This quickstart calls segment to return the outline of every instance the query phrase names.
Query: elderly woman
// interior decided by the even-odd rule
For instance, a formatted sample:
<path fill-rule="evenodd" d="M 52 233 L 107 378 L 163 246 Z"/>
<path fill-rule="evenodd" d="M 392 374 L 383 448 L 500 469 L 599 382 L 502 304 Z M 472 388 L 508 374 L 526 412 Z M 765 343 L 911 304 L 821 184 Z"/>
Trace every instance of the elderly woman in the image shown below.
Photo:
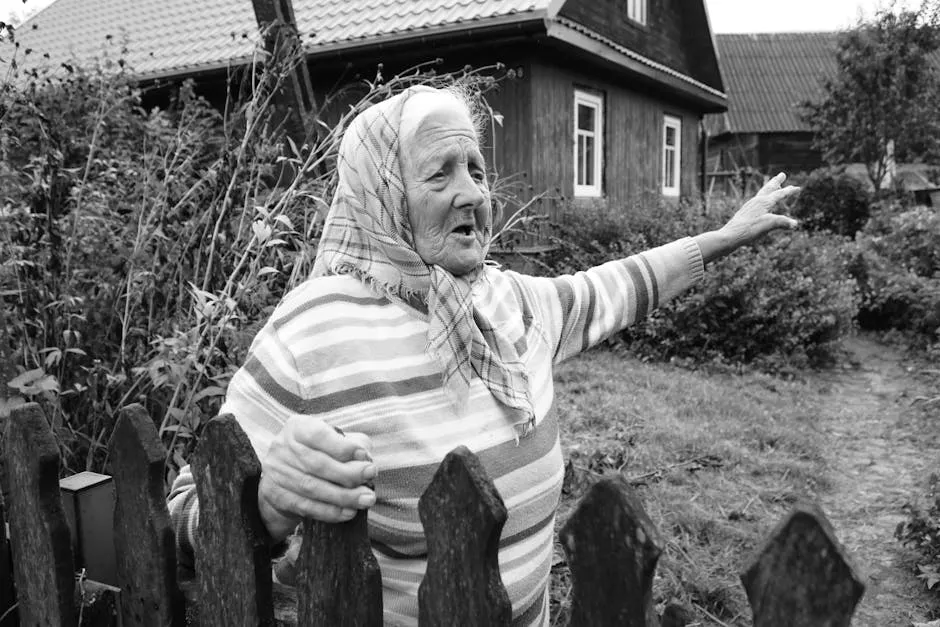
<path fill-rule="evenodd" d="M 442 458 L 460 444 L 477 453 L 509 509 L 499 548 L 500 572 L 512 602 L 514 625 L 547 625 L 553 525 L 563 479 L 563 462 L 553 401 L 552 366 L 602 341 L 702 279 L 704 264 L 776 228 L 795 226 L 794 220 L 769 212 L 780 200 L 798 191 L 775 177 L 722 228 L 569 276 L 536 278 L 500 269 L 485 260 L 494 227 L 486 171 L 470 107 L 456 92 L 417 87 L 375 105 L 357 117 L 343 138 L 338 161 L 338 188 L 324 226 L 313 277 L 288 294 L 256 338 L 247 361 L 231 381 L 222 411 L 235 414 L 263 462 L 257 502 L 273 539 L 285 539 L 304 517 L 333 522 L 350 520 L 358 509 L 369 508 L 370 539 L 382 571 L 386 624 L 417 625 L 417 591 L 426 567 L 427 548 L 416 505 Z M 191 476 L 184 468 L 168 499 L 182 549 L 190 551 L 199 509 Z"/>

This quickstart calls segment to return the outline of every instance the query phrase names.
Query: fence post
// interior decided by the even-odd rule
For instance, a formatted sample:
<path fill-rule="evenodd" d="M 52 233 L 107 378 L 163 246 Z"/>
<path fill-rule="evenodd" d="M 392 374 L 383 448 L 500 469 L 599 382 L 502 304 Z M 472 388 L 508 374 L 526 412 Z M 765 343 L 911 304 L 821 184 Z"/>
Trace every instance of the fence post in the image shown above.
<path fill-rule="evenodd" d="M 166 505 L 164 484 L 165 452 L 152 419 L 141 405 L 135 404 L 122 410 L 110 441 L 109 448 L 116 500 L 114 515 L 115 541 L 118 575 L 121 587 L 121 613 L 124 627 L 162 627 L 183 625 L 184 605 L 176 580 L 176 556 L 175 539 Z"/>
<path fill-rule="evenodd" d="M 652 604 L 652 585 L 656 566 L 664 543 L 632 489 L 622 479 L 604 479 L 593 486 L 563 527 L 559 536 L 567 556 L 572 579 L 571 627 L 590 626 L 648 627 L 658 624 Z"/>
<path fill-rule="evenodd" d="M 424 528 L 428 549 L 428 564 L 425 576 L 419 588 L 419 623 L 424 627 L 463 626 L 467 627 L 509 625 L 512 613 L 511 603 L 499 573 L 498 552 L 500 535 L 507 516 L 505 505 L 478 458 L 464 446 L 459 446 L 446 456 L 419 501 L 419 515 Z"/>
<path fill-rule="evenodd" d="M 856 606 L 864 591 L 864 585 L 835 537 L 830 524 L 820 509 L 814 505 L 799 505 L 779 524 L 741 576 L 753 613 L 755 627 L 848 627 Z"/>
<path fill-rule="evenodd" d="M 298 625 L 327 625 L 339 627 L 383 627 L 383 609 L 381 573 L 369 541 L 366 510 L 362 510 L 349 522 L 332 524 L 309 520 L 305 520 L 299 561 L 298 596 Z"/>
<path fill-rule="evenodd" d="M 28 403 L 13 410 L 7 422 L 4 440 L 4 455 L 9 477 L 10 491 L 9 515 L 20 624 L 74 627 L 76 622 L 73 606 L 75 576 L 70 534 L 59 494 L 59 453 L 52 431 L 39 405 Z"/>
<path fill-rule="evenodd" d="M 205 427 L 192 464 L 199 502 L 199 517 L 196 544 L 196 569 L 198 584 L 198 624 L 202 627 L 265 627 L 274 625 L 273 594 L 270 554 L 266 534 L 257 505 L 257 491 L 262 468 L 247 437 L 231 414 L 226 414 L 211 420 Z"/>

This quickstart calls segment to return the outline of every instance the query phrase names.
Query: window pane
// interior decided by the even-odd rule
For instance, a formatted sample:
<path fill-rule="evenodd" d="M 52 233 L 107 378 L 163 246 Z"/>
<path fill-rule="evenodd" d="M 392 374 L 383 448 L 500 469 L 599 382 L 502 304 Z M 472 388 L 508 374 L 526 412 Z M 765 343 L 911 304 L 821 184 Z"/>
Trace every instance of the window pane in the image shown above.
<path fill-rule="evenodd" d="M 584 147 L 585 136 L 581 135 L 578 135 L 577 142 L 577 152 L 575 161 L 576 173 L 576 181 L 577 185 L 584 185 L 584 171 L 585 173 L 584 161 L 585 145 Z"/>
<path fill-rule="evenodd" d="M 578 130 L 594 131 L 595 124 L 594 123 L 594 108 L 583 104 L 578 104 Z"/>
<path fill-rule="evenodd" d="M 665 145 L 671 147 L 676 147 L 676 129 L 668 125 L 665 130 Z"/>
<path fill-rule="evenodd" d="M 595 185 L 594 158 L 594 137 L 585 137 L 585 150 L 584 154 L 585 160 L 585 168 L 584 185 Z"/>
<path fill-rule="evenodd" d="M 672 150 L 666 150 L 664 156 L 665 160 L 664 169 L 664 184 L 668 187 L 675 187 L 675 152 Z"/>

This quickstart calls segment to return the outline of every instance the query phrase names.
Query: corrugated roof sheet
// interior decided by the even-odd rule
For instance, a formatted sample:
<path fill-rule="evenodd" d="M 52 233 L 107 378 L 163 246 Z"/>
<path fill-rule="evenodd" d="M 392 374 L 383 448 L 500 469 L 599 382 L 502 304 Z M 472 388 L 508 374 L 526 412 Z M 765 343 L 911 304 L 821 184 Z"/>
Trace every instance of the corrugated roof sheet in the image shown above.
<path fill-rule="evenodd" d="M 15 33 L 23 51 L 28 47 L 36 57 L 47 55 L 52 63 L 103 57 L 104 50 L 112 58 L 117 58 L 125 45 L 128 51 L 123 55 L 135 74 L 142 76 L 164 76 L 223 66 L 235 59 L 249 59 L 257 39 L 257 29 L 251 0 L 58 0 L 21 26 Z M 306 48 L 311 52 L 344 42 L 418 32 L 544 10 L 551 0 L 292 0 L 298 27 Z"/>
<path fill-rule="evenodd" d="M 823 81 L 836 73 L 835 53 L 839 33 L 819 33 L 727 34 L 715 35 L 716 45 L 728 100 L 728 111 L 724 114 L 708 115 L 706 121 L 712 134 L 716 135 L 721 133 L 790 132 L 810 129 L 800 118 L 799 103 L 809 100 L 819 100 L 823 94 Z"/>

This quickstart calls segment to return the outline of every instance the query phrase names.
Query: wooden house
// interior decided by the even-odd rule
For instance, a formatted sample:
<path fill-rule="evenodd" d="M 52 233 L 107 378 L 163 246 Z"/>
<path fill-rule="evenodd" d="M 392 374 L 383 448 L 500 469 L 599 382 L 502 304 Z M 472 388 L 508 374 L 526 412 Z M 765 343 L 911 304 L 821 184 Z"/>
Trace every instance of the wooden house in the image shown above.
<path fill-rule="evenodd" d="M 293 0 L 293 9 L 315 92 L 320 94 L 359 75 L 372 76 L 379 61 L 387 73 L 440 57 L 446 67 L 483 66 L 500 62 L 514 71 L 487 100 L 503 116 L 503 123 L 486 142 L 500 174 L 520 177 L 527 182 L 526 195 L 547 192 L 555 197 L 549 210 L 556 215 L 566 208 L 584 206 L 623 210 L 634 202 L 693 197 L 700 192 L 703 178 L 702 123 L 705 114 L 725 111 L 726 98 L 704 0 Z M 193 76 L 205 90 L 222 84 L 231 66 L 249 62 L 258 31 L 251 1 L 238 0 L 58 0 L 18 29 L 20 44 L 48 55 L 52 64 L 100 55 L 106 41 L 121 42 L 126 60 L 141 82 L 174 81 Z"/>
<path fill-rule="evenodd" d="M 813 132 L 802 116 L 802 102 L 820 102 L 825 96 L 824 83 L 837 73 L 836 55 L 839 39 L 839 32 L 777 33 L 715 35 L 715 40 L 728 99 L 728 111 L 705 116 L 707 152 L 706 166 L 708 189 L 725 191 L 732 185 L 743 185 L 745 193 L 753 192 L 764 177 L 783 172 L 793 175 L 810 172 L 824 165 L 821 152 L 813 147 Z M 937 182 L 929 179 L 930 165 L 898 163 L 893 170 L 894 181 L 885 180 L 884 186 L 896 185 L 913 193 L 917 200 L 928 204 Z M 848 164 L 846 172 L 871 186 L 862 164 Z M 940 54 L 934 53 L 930 60 L 940 68 Z"/>
<path fill-rule="evenodd" d="M 766 175 L 782 171 L 792 173 L 807 172 L 822 166 L 822 154 L 812 147 L 813 132 L 801 115 L 801 102 L 821 100 L 824 96 L 823 81 L 835 75 L 838 33 L 827 32 L 800 33 L 724 34 L 715 37 L 728 99 L 728 111 L 706 116 L 709 182 L 719 184 L 728 176 L 749 172 Z"/>

